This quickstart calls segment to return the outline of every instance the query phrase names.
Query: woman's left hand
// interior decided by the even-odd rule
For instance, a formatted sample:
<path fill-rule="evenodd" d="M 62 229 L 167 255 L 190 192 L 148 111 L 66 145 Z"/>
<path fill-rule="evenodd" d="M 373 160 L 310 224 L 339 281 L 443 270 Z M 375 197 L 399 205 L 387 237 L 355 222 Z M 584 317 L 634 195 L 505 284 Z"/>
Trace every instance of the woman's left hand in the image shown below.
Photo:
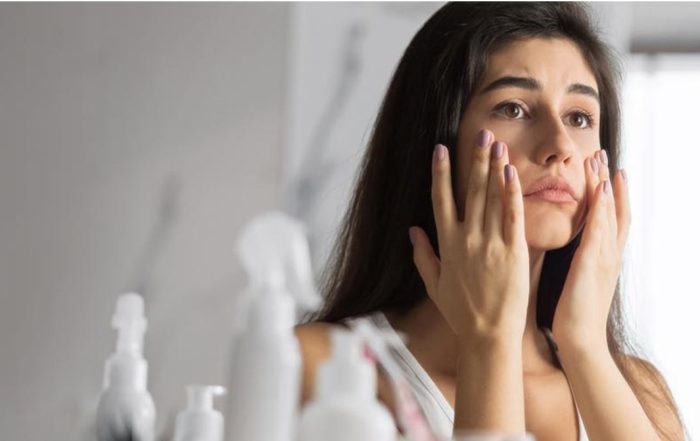
<path fill-rule="evenodd" d="M 606 325 L 621 268 L 622 255 L 627 237 L 630 221 L 629 194 L 623 171 L 618 171 L 611 186 L 609 177 L 608 160 L 605 151 L 600 150 L 585 161 L 586 189 L 588 205 L 586 221 L 580 243 L 573 258 L 555 313 L 552 326 L 552 333 L 560 351 L 584 351 L 603 348 L 607 351 Z"/>

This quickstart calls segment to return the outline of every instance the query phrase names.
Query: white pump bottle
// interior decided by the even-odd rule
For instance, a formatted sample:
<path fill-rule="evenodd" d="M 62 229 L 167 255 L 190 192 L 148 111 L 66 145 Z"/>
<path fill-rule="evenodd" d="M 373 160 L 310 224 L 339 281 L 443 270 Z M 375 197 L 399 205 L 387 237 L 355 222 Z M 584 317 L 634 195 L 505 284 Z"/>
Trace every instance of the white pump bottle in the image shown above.
<path fill-rule="evenodd" d="M 100 397 L 97 413 L 97 441 L 114 441 L 127 440 L 154 441 L 155 408 L 152 398 L 147 389 L 147 377 L 148 365 L 143 356 L 143 342 L 147 324 L 144 314 L 143 298 L 137 293 L 128 293 L 120 296 L 117 301 L 115 313 L 112 320 L 112 326 L 119 331 L 116 350 L 106 362 L 104 375 L 103 390 Z"/>
<path fill-rule="evenodd" d="M 363 355 L 361 339 L 357 335 L 342 329 L 332 330 L 332 354 L 330 359 L 320 366 L 316 381 L 315 397 L 303 408 L 299 422 L 298 441 L 395 441 L 397 437 L 397 430 L 392 417 L 387 409 L 376 397 L 377 374 L 374 364 Z"/>
<path fill-rule="evenodd" d="M 209 386 L 191 385 L 187 387 L 187 408 L 179 413 L 176 420 L 176 428 L 174 441 L 223 441 L 224 427 L 223 415 L 213 408 L 213 395 L 223 395 L 226 391 L 222 386 Z"/>
<path fill-rule="evenodd" d="M 237 253 L 249 277 L 247 294 L 251 300 L 245 327 L 234 343 L 230 365 L 229 404 L 227 412 L 227 441 L 291 441 L 295 431 L 301 379 L 301 357 L 298 342 L 293 332 L 295 321 L 295 299 L 304 306 L 313 307 L 319 300 L 313 284 L 309 249 L 302 224 L 280 212 L 272 212 L 253 219 L 244 227 L 237 245 Z"/>

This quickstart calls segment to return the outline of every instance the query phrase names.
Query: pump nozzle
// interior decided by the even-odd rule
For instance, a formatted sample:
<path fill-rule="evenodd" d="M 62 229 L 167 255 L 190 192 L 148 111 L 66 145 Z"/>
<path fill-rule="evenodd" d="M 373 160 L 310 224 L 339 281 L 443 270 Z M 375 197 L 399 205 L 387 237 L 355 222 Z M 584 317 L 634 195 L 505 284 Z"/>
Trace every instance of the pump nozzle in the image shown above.
<path fill-rule="evenodd" d="M 187 403 L 188 401 L 187 410 L 208 411 L 213 409 L 213 397 L 223 395 L 226 393 L 226 389 L 222 386 L 202 385 L 189 385 L 187 388 Z"/>
<path fill-rule="evenodd" d="M 354 333 L 339 329 L 336 329 L 331 334 L 331 340 L 333 352 L 332 354 L 335 358 L 344 362 L 357 363 L 362 361 L 362 348 L 360 338 Z"/>
<path fill-rule="evenodd" d="M 374 396 L 376 385 L 376 372 L 374 363 L 365 357 L 363 353 L 363 341 L 358 335 L 344 329 L 334 329 L 331 334 L 332 346 L 332 353 L 330 358 L 320 366 L 316 395 L 326 397 L 335 397 L 351 395 L 356 397 L 367 398 Z"/>
<path fill-rule="evenodd" d="M 220 413 L 213 408 L 213 397 L 216 395 L 222 395 L 226 393 L 226 389 L 221 386 L 199 385 L 189 385 L 187 388 L 187 408 L 183 411 L 179 413 L 176 422 L 175 441 L 222 441 L 223 437 L 223 418 Z"/>
<path fill-rule="evenodd" d="M 314 286 L 310 255 L 305 229 L 302 223 L 291 217 L 279 211 L 273 211 L 256 217 L 246 224 L 243 228 L 235 248 L 236 253 L 240 259 L 254 288 L 264 285 L 274 284 L 273 289 L 282 283 L 299 305 L 307 309 L 315 309 L 320 303 L 321 299 Z"/>
<path fill-rule="evenodd" d="M 131 292 L 122 295 L 118 298 L 112 321 L 112 327 L 118 330 L 117 352 L 132 352 L 141 355 L 142 353 L 144 335 L 147 325 L 147 321 L 144 315 L 144 304 L 143 299 L 139 294 Z"/>

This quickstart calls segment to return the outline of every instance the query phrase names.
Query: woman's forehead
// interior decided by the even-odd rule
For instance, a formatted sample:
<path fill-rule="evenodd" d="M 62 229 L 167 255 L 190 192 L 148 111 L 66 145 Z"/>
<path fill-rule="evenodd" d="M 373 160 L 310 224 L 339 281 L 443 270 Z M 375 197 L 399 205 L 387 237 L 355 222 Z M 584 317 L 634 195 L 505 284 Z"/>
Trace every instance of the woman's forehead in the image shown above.
<path fill-rule="evenodd" d="M 503 77 L 529 78 L 533 79 L 545 89 L 568 89 L 570 85 L 577 84 L 589 87 L 597 92 L 598 88 L 593 72 L 576 44 L 570 40 L 562 38 L 534 38 L 511 43 L 490 55 L 482 82 L 479 87 L 481 91 L 495 81 Z"/>

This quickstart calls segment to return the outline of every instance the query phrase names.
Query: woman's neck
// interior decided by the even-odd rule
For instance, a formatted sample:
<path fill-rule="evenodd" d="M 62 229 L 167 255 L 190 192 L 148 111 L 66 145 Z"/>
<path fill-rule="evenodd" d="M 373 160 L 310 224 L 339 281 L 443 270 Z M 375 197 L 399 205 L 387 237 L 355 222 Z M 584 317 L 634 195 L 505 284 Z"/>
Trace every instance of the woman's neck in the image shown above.
<path fill-rule="evenodd" d="M 408 336 L 408 347 L 424 368 L 432 373 L 454 377 L 455 373 L 457 356 L 457 338 L 432 301 L 428 298 L 417 306 L 402 314 L 387 311 L 386 316 L 394 328 Z M 537 303 L 537 289 L 544 259 L 544 252 L 534 252 L 530 250 L 530 291 L 525 330 L 523 336 L 523 369 L 524 375 L 534 376 L 550 374 L 557 369 L 552 359 L 546 338 L 538 328 L 536 319 Z"/>

